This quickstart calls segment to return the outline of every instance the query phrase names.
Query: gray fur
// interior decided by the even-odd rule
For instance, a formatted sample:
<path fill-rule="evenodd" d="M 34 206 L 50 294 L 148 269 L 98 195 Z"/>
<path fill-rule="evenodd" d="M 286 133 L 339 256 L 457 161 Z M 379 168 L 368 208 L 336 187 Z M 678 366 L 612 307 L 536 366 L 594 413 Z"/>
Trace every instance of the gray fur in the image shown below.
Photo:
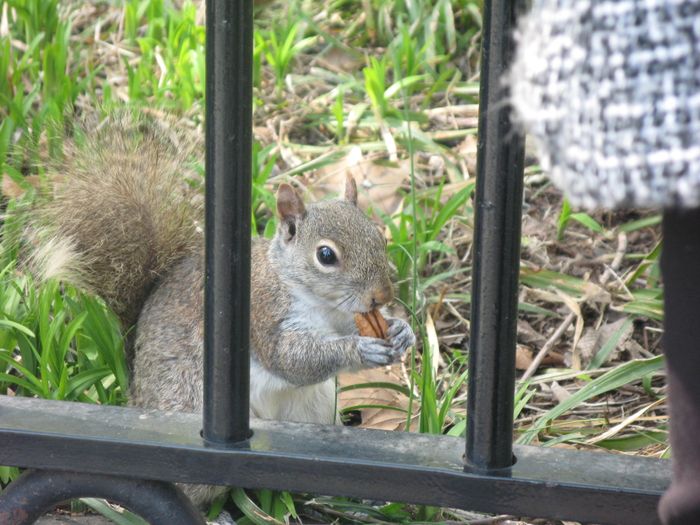
<path fill-rule="evenodd" d="M 352 317 L 355 312 L 364 312 L 392 301 L 393 291 L 384 240 L 378 229 L 356 206 L 349 189 L 350 200 L 321 201 L 306 207 L 289 186 L 280 191 L 282 220 L 274 240 L 255 239 L 252 244 L 251 309 L 251 414 L 276 414 L 282 419 L 333 424 L 332 378 L 341 371 L 387 365 L 399 359 L 416 340 L 410 327 L 400 319 L 389 319 L 389 339 L 383 340 L 359 336 Z M 174 174 L 181 172 L 174 163 L 183 159 L 154 141 L 141 141 L 138 148 L 120 149 L 124 161 L 118 170 L 97 162 L 95 170 L 79 169 L 80 184 L 86 188 L 90 180 L 103 179 L 88 203 L 84 190 L 76 203 L 67 190 L 51 206 L 49 217 L 57 221 L 48 238 L 58 244 L 67 235 L 81 237 L 75 257 L 90 264 L 89 268 L 81 267 L 90 288 L 99 292 L 119 311 L 126 325 L 137 317 L 130 405 L 176 411 L 201 412 L 203 403 L 203 239 L 194 227 L 201 211 L 183 198 L 176 197 L 177 211 L 172 216 L 164 203 L 173 202 L 171 196 L 158 193 L 175 191 Z M 339 263 L 329 268 L 316 261 L 318 243 L 331 244 L 339 253 Z M 196 503 L 207 502 L 225 489 L 197 485 L 184 488 Z M 167 169 L 155 168 L 165 153 L 176 155 L 163 164 Z M 153 194 L 151 199 L 140 196 L 144 186 Z M 129 128 L 125 126 L 123 144 L 129 144 Z M 75 215 L 75 206 L 89 207 Z M 70 228 L 65 226 L 64 215 L 70 216 Z M 73 187 L 71 172 L 65 187 Z M 93 145 L 103 151 L 110 145 Z M 90 246 L 104 246 L 97 251 Z"/>

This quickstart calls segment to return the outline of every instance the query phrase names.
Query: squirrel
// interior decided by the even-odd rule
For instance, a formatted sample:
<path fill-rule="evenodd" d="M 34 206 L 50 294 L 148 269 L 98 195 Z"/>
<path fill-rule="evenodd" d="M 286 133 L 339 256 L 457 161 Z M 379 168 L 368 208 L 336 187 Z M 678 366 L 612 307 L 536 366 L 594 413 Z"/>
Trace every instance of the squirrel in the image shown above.
<path fill-rule="evenodd" d="M 194 173 L 192 165 L 201 145 L 148 117 L 115 114 L 85 134 L 84 142 L 70 141 L 62 161 L 48 169 L 48 178 L 56 177 L 52 196 L 35 210 L 32 262 L 43 278 L 60 278 L 101 296 L 119 317 L 125 329 L 134 325 L 130 346 L 131 390 L 128 403 L 138 407 L 195 412 L 203 410 L 203 296 L 204 266 L 201 198 L 194 197 L 185 180 Z M 357 207 L 357 184 L 348 177 L 343 198 L 306 204 L 290 184 L 280 183 L 275 201 L 280 221 L 273 239 L 253 238 L 251 249 L 251 317 L 250 412 L 253 417 L 315 423 L 336 424 L 335 377 L 340 372 L 387 365 L 397 361 L 416 340 L 410 325 L 398 318 L 387 318 L 389 328 L 387 340 L 360 336 L 352 315 L 384 306 L 394 299 L 385 239 L 377 226 Z M 197 504 L 208 501 L 218 492 L 196 486 L 186 491 Z"/>

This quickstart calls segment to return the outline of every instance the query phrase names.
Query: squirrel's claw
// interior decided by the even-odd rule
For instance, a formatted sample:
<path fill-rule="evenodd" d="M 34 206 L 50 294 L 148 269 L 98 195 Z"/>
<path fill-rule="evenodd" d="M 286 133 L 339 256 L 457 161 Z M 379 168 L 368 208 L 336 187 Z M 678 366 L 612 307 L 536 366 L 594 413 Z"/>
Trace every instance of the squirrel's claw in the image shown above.
<path fill-rule="evenodd" d="M 389 326 L 388 334 L 391 345 L 395 350 L 399 356 L 403 355 L 408 348 L 415 345 L 416 339 L 414 334 L 409 324 L 401 319 L 395 318 L 387 319 Z"/>
<path fill-rule="evenodd" d="M 385 340 L 376 338 L 359 336 L 358 347 L 361 357 L 363 363 L 368 366 L 385 366 L 394 362 L 396 357 L 394 348 Z"/>

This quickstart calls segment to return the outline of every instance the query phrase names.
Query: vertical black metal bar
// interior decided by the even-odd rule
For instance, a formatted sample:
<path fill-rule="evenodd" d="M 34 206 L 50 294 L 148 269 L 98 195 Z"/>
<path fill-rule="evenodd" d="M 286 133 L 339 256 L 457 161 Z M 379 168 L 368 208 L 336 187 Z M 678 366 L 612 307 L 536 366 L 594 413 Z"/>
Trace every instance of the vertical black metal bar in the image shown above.
<path fill-rule="evenodd" d="M 663 347 L 666 358 L 667 383 L 670 414 L 670 441 L 673 452 L 673 475 L 671 487 L 662 498 L 659 513 L 664 523 L 700 523 L 700 507 L 698 503 L 700 456 L 697 452 L 698 436 L 700 432 L 700 416 L 697 409 L 700 404 L 700 384 L 697 379 L 700 368 L 700 354 L 697 349 L 700 338 L 700 324 L 697 320 L 700 313 L 700 273 L 697 268 L 700 257 L 700 208 L 686 210 L 668 209 L 664 211 L 662 227 L 663 245 L 661 260 L 664 300 L 664 324 Z"/>
<path fill-rule="evenodd" d="M 204 440 L 212 444 L 226 444 L 249 438 L 249 342 L 251 170 L 252 120 L 252 0 L 207 0 L 206 97 L 206 267 L 205 287 Z"/>
<path fill-rule="evenodd" d="M 492 0 L 484 3 L 481 63 L 481 73 L 474 252 L 469 370 L 466 459 L 466 469 L 487 471 L 508 468 L 512 463 L 513 398 L 514 394 L 517 301 L 524 150 L 523 138 L 512 127 L 509 107 L 507 103 L 508 91 L 503 82 L 503 75 L 509 65 L 514 46 L 512 38 L 516 9 L 516 0 Z"/>

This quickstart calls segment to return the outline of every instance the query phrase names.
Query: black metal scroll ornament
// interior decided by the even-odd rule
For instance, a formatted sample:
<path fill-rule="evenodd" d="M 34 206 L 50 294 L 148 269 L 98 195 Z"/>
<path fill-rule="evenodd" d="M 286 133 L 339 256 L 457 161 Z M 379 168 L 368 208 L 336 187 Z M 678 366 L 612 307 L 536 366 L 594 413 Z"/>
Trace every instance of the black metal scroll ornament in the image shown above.
<path fill-rule="evenodd" d="M 38 518 L 61 502 L 80 497 L 99 497 L 118 503 L 146 520 L 151 525 L 204 525 L 205 522 L 201 514 L 179 488 L 173 484 L 161 481 L 139 480 L 107 475 L 39 470 L 30 470 L 25 472 L 8 487 L 0 496 L 0 524 L 5 525 L 29 525 L 34 523 Z"/>

